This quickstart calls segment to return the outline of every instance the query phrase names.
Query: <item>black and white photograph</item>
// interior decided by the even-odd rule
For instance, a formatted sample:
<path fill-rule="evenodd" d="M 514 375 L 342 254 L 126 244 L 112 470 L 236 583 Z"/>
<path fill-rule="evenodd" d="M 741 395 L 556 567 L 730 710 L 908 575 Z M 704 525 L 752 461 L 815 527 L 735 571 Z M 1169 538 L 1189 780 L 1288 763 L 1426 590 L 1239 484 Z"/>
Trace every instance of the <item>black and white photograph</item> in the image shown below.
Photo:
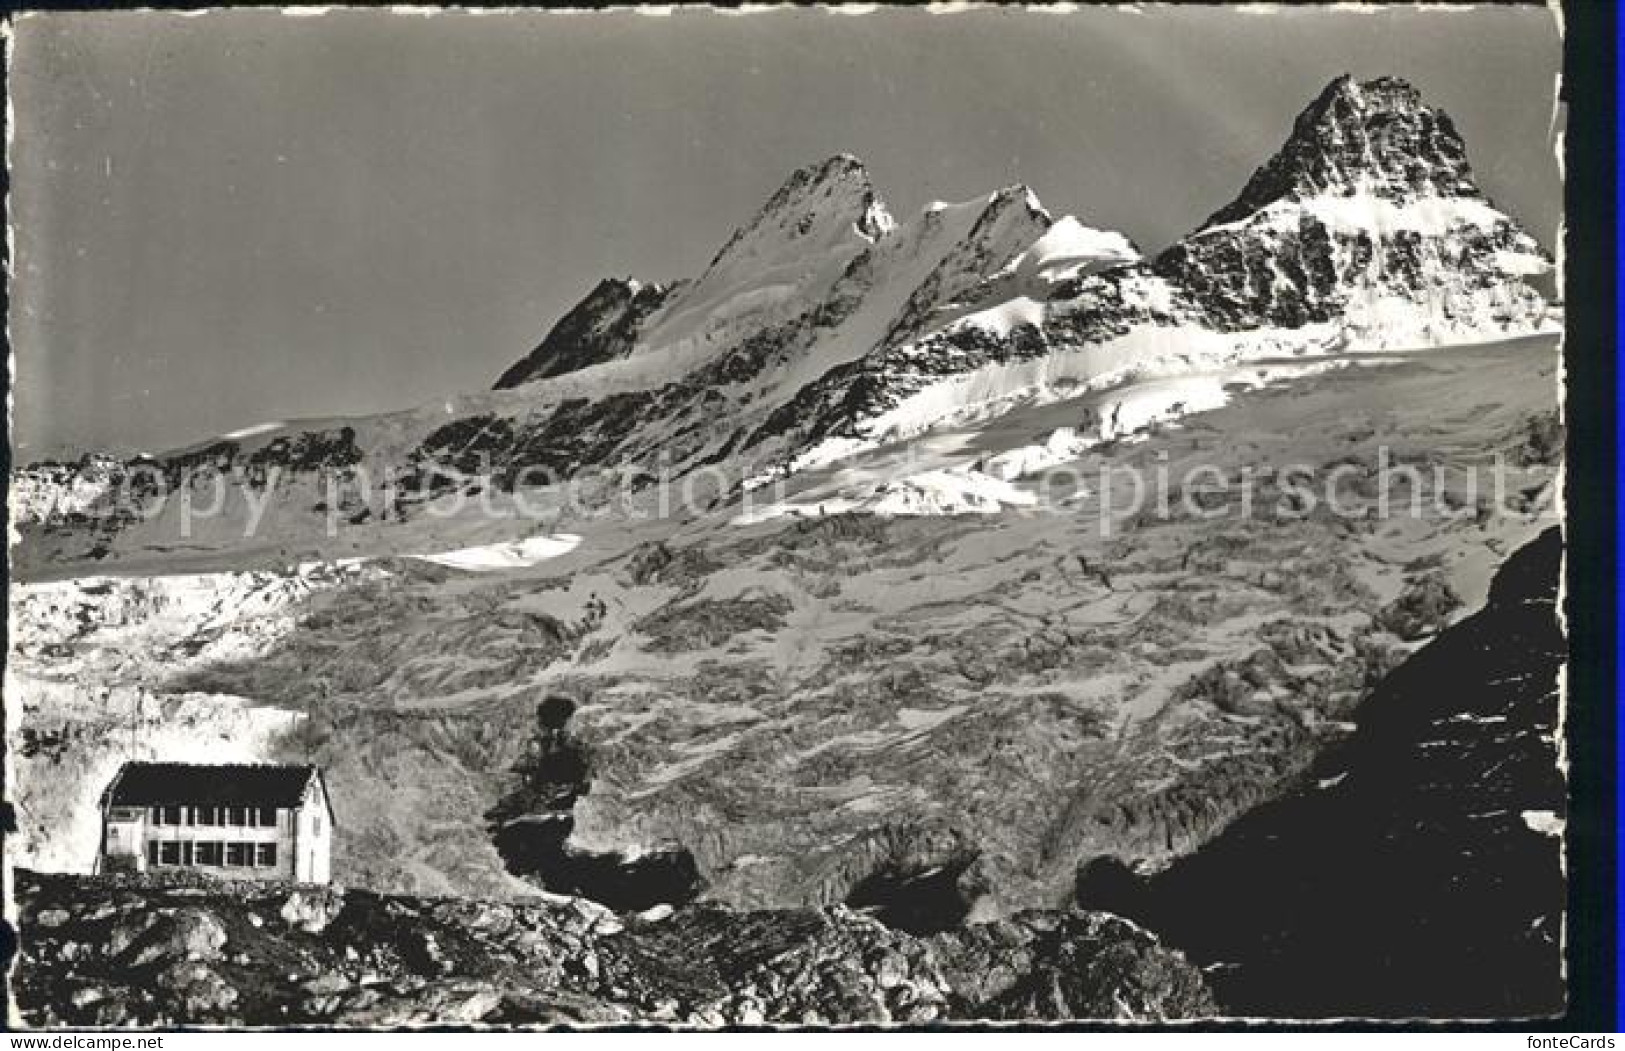
<path fill-rule="evenodd" d="M 808 1028 L 1558 1018 L 1570 1005 L 1565 566 L 1564 17 L 1549 5 L 958 5 L 515 10 L 268 8 L 13 13 L 8 24 L 9 583 L 4 677 L 7 917 L 17 931 L 8 1020 L 16 1029 Z"/>

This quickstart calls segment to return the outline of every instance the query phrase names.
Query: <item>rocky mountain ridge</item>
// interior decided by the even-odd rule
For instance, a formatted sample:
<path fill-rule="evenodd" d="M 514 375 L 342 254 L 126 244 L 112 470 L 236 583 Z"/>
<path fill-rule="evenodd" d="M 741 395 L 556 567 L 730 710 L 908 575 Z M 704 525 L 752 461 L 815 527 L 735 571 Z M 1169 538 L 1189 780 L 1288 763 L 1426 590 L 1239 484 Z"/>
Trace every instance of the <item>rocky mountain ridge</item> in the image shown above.
<path fill-rule="evenodd" d="M 1289 138 L 1229 206 L 1148 262 L 1126 237 L 1048 213 L 1028 188 L 1017 185 L 960 205 L 934 205 L 907 222 L 891 218 L 860 161 L 845 154 L 795 172 L 697 278 L 660 284 L 605 279 L 487 394 L 376 418 L 263 428 L 136 464 L 174 482 L 199 470 L 224 472 L 245 507 L 270 490 L 289 533 L 410 519 L 437 498 L 494 484 L 502 493 L 544 491 L 567 481 L 632 490 L 704 468 L 726 473 L 722 496 L 913 436 L 1149 376 L 1179 374 L 1259 357 L 1494 339 L 1550 329 L 1557 323 L 1545 295 L 1550 259 L 1516 221 L 1494 209 L 1472 180 L 1463 144 L 1449 118 L 1392 77 L 1361 83 L 1336 80 L 1300 115 Z M 134 507 L 62 505 L 92 521 L 49 514 L 60 472 L 24 471 L 24 483 L 42 494 L 19 519 L 26 556 L 56 562 L 116 557 L 133 519 L 160 517 L 147 493 L 124 491 Z M 354 482 L 387 474 L 401 480 L 386 498 Z M 165 523 L 129 534 L 129 544 L 150 546 Z M 320 492 L 336 475 L 344 509 Z M 335 452 L 312 460 L 309 447 Z"/>

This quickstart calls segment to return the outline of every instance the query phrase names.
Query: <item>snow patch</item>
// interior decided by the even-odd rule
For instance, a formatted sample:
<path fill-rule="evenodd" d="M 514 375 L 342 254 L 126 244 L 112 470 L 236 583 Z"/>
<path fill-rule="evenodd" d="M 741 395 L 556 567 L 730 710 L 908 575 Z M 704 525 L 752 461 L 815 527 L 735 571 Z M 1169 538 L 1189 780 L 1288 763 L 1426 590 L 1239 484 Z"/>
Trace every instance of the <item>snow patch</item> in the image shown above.
<path fill-rule="evenodd" d="M 956 323 L 955 327 L 963 325 L 973 326 L 1005 339 L 1014 331 L 1022 326 L 1039 327 L 1045 319 L 1045 305 L 1027 296 L 1016 296 L 993 308 L 968 315 Z"/>
<path fill-rule="evenodd" d="M 1308 214 L 1334 233 L 1352 235 L 1364 234 L 1380 238 L 1401 232 L 1409 232 L 1428 237 L 1440 237 L 1463 227 L 1487 231 L 1511 220 L 1481 199 L 1465 197 L 1425 197 L 1399 202 L 1371 193 L 1358 193 L 1346 196 L 1323 195 L 1300 200 L 1279 200 L 1242 219 L 1205 228 L 1193 236 L 1200 237 L 1236 231 L 1250 227 L 1283 230 L 1296 229 L 1301 215 Z"/>
<path fill-rule="evenodd" d="M 1528 828 L 1539 834 L 1556 837 L 1562 837 L 1567 822 L 1553 811 L 1545 810 L 1522 811 L 1520 816 Z"/>
<path fill-rule="evenodd" d="M 269 421 L 226 433 L 220 436 L 223 440 L 239 440 L 264 434 L 283 429 L 288 426 L 287 421 Z"/>
<path fill-rule="evenodd" d="M 851 495 L 814 499 L 789 499 L 748 506 L 729 521 L 732 525 L 747 526 L 786 517 L 812 517 L 855 512 L 889 517 L 973 514 L 995 514 L 1013 509 L 1034 507 L 1039 503 L 1037 495 L 1014 486 L 1010 482 L 968 466 L 934 468 L 879 482 Z"/>
<path fill-rule="evenodd" d="M 1090 436 L 1080 435 L 1075 427 L 1062 427 L 1053 430 L 1043 442 L 1016 447 L 994 455 L 981 463 L 981 470 L 990 476 L 1009 482 L 1076 459 L 1096 441 Z"/>
<path fill-rule="evenodd" d="M 1512 276 L 1539 276 L 1549 273 L 1553 268 L 1553 264 L 1536 254 L 1498 250 L 1494 256 L 1494 265 L 1504 274 Z"/>
<path fill-rule="evenodd" d="M 509 542 L 481 545 L 431 554 L 408 556 L 423 561 L 473 572 L 485 572 L 528 567 L 565 554 L 577 547 L 583 538 L 572 533 L 531 537 Z"/>
<path fill-rule="evenodd" d="M 1016 488 L 1006 481 L 975 470 L 942 469 L 923 472 L 888 483 L 869 501 L 864 501 L 861 506 L 875 514 L 893 516 L 962 514 L 967 513 L 992 514 L 1014 507 L 1036 506 L 1037 495 Z"/>
<path fill-rule="evenodd" d="M 897 720 L 905 729 L 918 732 L 930 730 L 954 718 L 969 709 L 967 705 L 958 705 L 936 710 L 902 708 L 897 711 Z"/>
<path fill-rule="evenodd" d="M 1035 277 L 1052 282 L 1138 261 L 1142 257 L 1130 241 L 1120 233 L 1087 227 L 1070 214 L 1055 221 L 1047 231 L 1013 262 L 1010 268 L 1017 275 Z"/>
<path fill-rule="evenodd" d="M 1199 326 L 1146 326 L 1104 343 L 1066 349 L 1023 362 L 993 365 L 947 378 L 916 393 L 867 423 L 865 429 L 878 442 L 908 438 L 945 424 L 991 418 L 1020 405 L 1057 401 L 1143 379 L 1186 377 L 1193 402 L 1181 408 L 1183 412 L 1223 404 L 1223 392 L 1196 374 L 1255 358 L 1280 354 L 1290 349 L 1301 352 L 1333 342 L 1341 335 L 1333 325 L 1314 325 L 1291 331 L 1260 330 L 1243 334 L 1224 334 Z M 1103 437 L 1133 429 L 1134 404 L 1150 395 L 1127 399 L 1115 425 L 1108 417 Z M 848 450 L 828 443 L 808 451 L 797 464 L 798 469 L 823 463 Z M 1146 411 L 1146 422 L 1157 413 Z"/>

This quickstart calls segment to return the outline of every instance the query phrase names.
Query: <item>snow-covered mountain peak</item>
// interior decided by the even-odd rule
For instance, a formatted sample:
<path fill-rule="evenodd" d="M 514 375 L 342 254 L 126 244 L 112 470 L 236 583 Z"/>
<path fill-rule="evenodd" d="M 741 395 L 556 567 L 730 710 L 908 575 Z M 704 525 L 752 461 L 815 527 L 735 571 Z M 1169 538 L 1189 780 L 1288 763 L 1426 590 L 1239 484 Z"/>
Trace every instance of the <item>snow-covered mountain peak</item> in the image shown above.
<path fill-rule="evenodd" d="M 895 223 L 879 197 L 863 164 L 851 154 L 838 154 L 822 162 L 805 166 L 792 173 L 747 225 L 737 230 L 713 259 L 698 284 L 714 283 L 717 275 L 735 271 L 741 266 L 784 257 L 788 253 L 802 253 L 848 245 L 871 243 L 894 229 Z"/>
<path fill-rule="evenodd" d="M 827 297 L 855 259 L 891 235 L 896 226 L 860 161 L 848 154 L 841 154 L 795 171 L 744 226 L 730 237 L 699 278 L 662 303 L 641 328 L 632 354 L 665 356 L 676 371 L 699 366 L 751 334 L 788 321 Z"/>
<path fill-rule="evenodd" d="M 1291 134 L 1274 156 L 1255 172 L 1236 200 L 1211 216 L 1203 227 L 1223 225 L 1244 219 L 1280 200 L 1333 196 L 1366 196 L 1401 202 L 1427 197 L 1480 197 L 1472 178 L 1464 144 L 1448 114 L 1427 105 L 1414 85 L 1393 76 L 1358 82 L 1346 75 L 1332 81 L 1296 119 Z"/>
<path fill-rule="evenodd" d="M 1017 183 L 1002 188 L 988 195 L 987 206 L 984 214 L 999 215 L 1006 213 L 1023 213 L 1029 220 L 1047 225 L 1053 221 L 1053 216 L 1044 206 L 1034 191 L 1027 184 Z"/>
<path fill-rule="evenodd" d="M 1350 340 L 1361 345 L 1412 346 L 1454 341 L 1469 332 L 1518 331 L 1550 325 L 1546 297 L 1527 280 L 1550 269 L 1550 258 L 1521 226 L 1487 200 L 1473 181 L 1462 140 L 1448 114 L 1426 104 L 1415 87 L 1393 76 L 1358 83 L 1346 75 L 1334 81 L 1299 115 L 1283 147 L 1253 175 L 1236 199 L 1156 259 L 1156 274 L 1191 293 L 1209 325 L 1225 330 L 1338 322 Z"/>

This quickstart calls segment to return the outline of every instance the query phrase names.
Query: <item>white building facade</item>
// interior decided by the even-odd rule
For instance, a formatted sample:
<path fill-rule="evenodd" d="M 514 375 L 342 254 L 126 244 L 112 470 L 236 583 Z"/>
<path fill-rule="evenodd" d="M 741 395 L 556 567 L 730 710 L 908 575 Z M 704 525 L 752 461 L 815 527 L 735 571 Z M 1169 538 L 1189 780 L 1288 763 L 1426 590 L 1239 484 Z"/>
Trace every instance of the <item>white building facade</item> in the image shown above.
<path fill-rule="evenodd" d="M 213 765 L 126 762 L 102 797 L 103 832 L 98 871 L 136 871 L 187 870 L 232 879 L 257 879 L 323 884 L 331 879 L 331 849 L 334 832 L 331 802 L 319 769 L 313 766 Z"/>

